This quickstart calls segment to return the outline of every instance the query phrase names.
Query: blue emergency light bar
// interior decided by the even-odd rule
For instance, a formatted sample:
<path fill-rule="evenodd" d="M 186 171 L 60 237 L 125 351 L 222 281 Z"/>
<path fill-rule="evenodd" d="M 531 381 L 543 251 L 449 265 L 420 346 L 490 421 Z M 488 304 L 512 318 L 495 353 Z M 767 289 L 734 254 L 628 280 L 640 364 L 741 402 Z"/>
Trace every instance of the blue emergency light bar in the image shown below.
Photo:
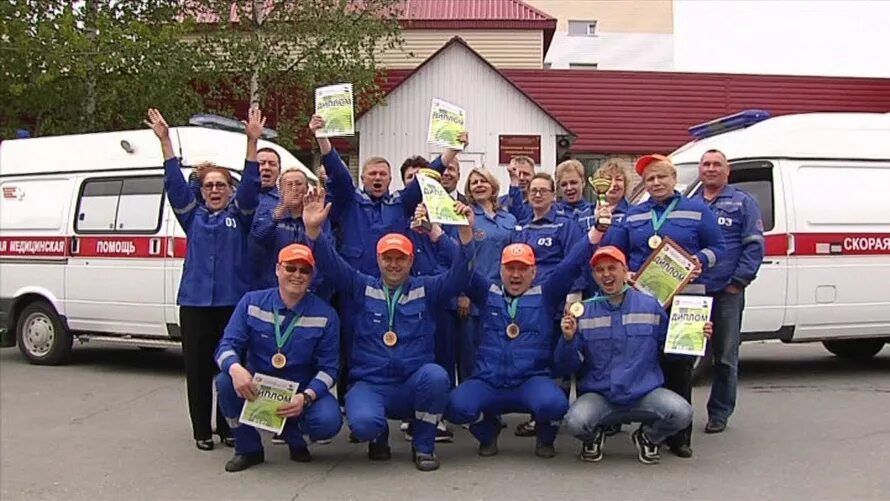
<path fill-rule="evenodd" d="M 214 129 L 245 133 L 245 124 L 237 120 L 216 115 L 203 113 L 199 113 L 191 116 L 188 123 L 191 125 Z M 277 131 L 269 128 L 264 128 L 261 137 L 267 140 L 275 140 L 278 136 Z"/>
<path fill-rule="evenodd" d="M 770 114 L 766 111 L 757 109 L 750 109 L 690 127 L 688 130 L 693 137 L 700 139 L 747 127 L 770 118 Z"/>

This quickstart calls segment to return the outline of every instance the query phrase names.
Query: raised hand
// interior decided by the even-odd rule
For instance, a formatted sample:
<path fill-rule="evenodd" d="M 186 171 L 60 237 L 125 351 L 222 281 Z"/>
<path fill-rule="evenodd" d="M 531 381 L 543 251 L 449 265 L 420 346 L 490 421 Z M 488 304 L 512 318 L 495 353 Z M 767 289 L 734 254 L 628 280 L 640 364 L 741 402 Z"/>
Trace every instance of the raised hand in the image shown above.
<path fill-rule="evenodd" d="M 145 124 L 149 126 L 159 140 L 169 139 L 169 126 L 160 111 L 154 108 L 149 108 L 147 111 L 147 120 L 145 120 Z"/>
<path fill-rule="evenodd" d="M 464 148 L 468 147 L 469 141 L 468 131 L 462 131 L 458 136 L 458 141 L 463 144 Z"/>
<path fill-rule="evenodd" d="M 309 123 L 309 130 L 314 134 L 325 127 L 326 123 L 322 117 L 318 115 L 312 115 L 311 119 Z"/>
<path fill-rule="evenodd" d="M 324 187 L 319 185 L 316 189 L 308 191 L 303 198 L 303 221 L 310 238 L 315 238 L 312 234 L 318 235 L 322 226 L 326 221 L 331 208 L 331 203 L 325 203 L 325 191 Z"/>
<path fill-rule="evenodd" d="M 470 206 L 456 200 L 455 205 L 455 212 L 466 217 L 468 221 L 469 227 L 473 228 L 475 221 L 475 213 Z"/>
<path fill-rule="evenodd" d="M 261 111 L 258 107 L 252 107 L 248 112 L 248 119 L 246 122 L 246 129 L 245 131 L 249 141 L 258 141 L 262 134 L 265 126 L 266 120 Z"/>

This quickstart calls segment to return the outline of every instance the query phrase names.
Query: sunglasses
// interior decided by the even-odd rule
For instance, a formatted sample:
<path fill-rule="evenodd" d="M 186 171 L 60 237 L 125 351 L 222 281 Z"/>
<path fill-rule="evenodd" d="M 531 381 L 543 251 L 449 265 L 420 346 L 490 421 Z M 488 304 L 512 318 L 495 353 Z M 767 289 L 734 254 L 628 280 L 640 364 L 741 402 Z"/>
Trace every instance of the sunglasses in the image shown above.
<path fill-rule="evenodd" d="M 298 272 L 304 275 L 308 275 L 312 274 L 312 268 L 304 266 L 299 266 L 288 264 L 283 264 L 282 267 L 287 273 L 292 274 Z"/>
<path fill-rule="evenodd" d="M 536 188 L 534 189 L 530 189 L 529 192 L 532 195 L 543 195 L 551 193 L 554 191 L 548 188 Z"/>
<path fill-rule="evenodd" d="M 221 182 L 208 182 L 203 184 L 202 183 L 202 188 L 208 191 L 218 190 L 221 191 L 229 187 L 228 183 Z"/>

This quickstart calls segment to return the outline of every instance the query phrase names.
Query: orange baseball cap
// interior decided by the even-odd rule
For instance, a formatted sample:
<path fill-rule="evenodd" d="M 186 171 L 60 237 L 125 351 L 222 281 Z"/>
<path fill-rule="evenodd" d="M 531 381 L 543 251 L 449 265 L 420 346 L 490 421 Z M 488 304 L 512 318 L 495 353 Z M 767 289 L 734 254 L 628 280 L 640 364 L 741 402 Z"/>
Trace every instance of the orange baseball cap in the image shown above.
<path fill-rule="evenodd" d="M 626 267 L 627 265 L 626 258 L 623 252 L 618 248 L 614 246 L 605 246 L 597 249 L 594 253 L 590 261 L 590 265 L 594 266 L 597 261 L 605 257 L 609 257 L 621 263 Z"/>
<path fill-rule="evenodd" d="M 635 170 L 638 175 L 642 176 L 644 171 L 646 167 L 655 162 L 661 161 L 665 161 L 671 163 L 671 160 L 667 157 L 663 155 L 659 154 L 650 154 L 642 157 L 638 159 L 635 166 Z"/>
<path fill-rule="evenodd" d="M 314 268 L 315 266 L 315 262 L 313 254 L 310 248 L 301 244 L 291 244 L 281 249 L 278 255 L 278 262 L 283 263 L 287 262 L 300 261 L 305 262 Z"/>
<path fill-rule="evenodd" d="M 520 262 L 530 266 L 535 266 L 536 262 L 534 251 L 529 245 L 522 243 L 517 243 L 506 246 L 502 252 L 501 264 L 507 264 L 513 262 Z"/>
<path fill-rule="evenodd" d="M 377 243 L 377 254 L 380 255 L 391 250 L 396 250 L 408 256 L 412 256 L 414 251 L 413 244 L 408 238 L 401 234 L 397 233 L 391 233 L 383 236 Z"/>

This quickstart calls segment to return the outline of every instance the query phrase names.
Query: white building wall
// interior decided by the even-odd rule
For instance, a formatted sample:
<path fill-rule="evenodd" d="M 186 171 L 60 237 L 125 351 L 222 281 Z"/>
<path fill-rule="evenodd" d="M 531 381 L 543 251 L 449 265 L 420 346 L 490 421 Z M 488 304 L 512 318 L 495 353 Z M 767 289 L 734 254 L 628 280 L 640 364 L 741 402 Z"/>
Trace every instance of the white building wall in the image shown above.
<path fill-rule="evenodd" d="M 646 33 L 598 32 L 596 36 L 572 36 L 564 32 L 556 32 L 545 59 L 545 66 L 555 69 L 566 69 L 576 67 L 572 65 L 596 65 L 596 69 L 605 70 L 654 71 L 670 71 L 674 69 L 673 56 L 673 35 L 669 33 Z"/>
<path fill-rule="evenodd" d="M 440 98 L 464 108 L 467 114 L 467 129 L 470 135 L 470 145 L 462 155 L 462 176 L 459 187 L 463 192 L 463 183 L 471 166 L 468 160 L 492 170 L 500 182 L 502 193 L 506 193 L 509 180 L 505 169 L 498 165 L 498 136 L 504 134 L 535 134 L 541 136 L 542 169 L 552 174 L 556 163 L 557 136 L 568 134 L 562 127 L 499 74 L 459 43 L 454 43 L 393 91 L 384 103 L 379 104 L 360 118 L 356 125 L 359 135 L 359 150 L 361 159 L 379 155 L 388 159 L 393 167 L 393 190 L 400 189 L 402 185 L 398 169 L 404 159 L 411 155 L 422 154 L 432 158 L 441 151 L 440 147 L 427 143 L 430 104 L 433 98 Z"/>

